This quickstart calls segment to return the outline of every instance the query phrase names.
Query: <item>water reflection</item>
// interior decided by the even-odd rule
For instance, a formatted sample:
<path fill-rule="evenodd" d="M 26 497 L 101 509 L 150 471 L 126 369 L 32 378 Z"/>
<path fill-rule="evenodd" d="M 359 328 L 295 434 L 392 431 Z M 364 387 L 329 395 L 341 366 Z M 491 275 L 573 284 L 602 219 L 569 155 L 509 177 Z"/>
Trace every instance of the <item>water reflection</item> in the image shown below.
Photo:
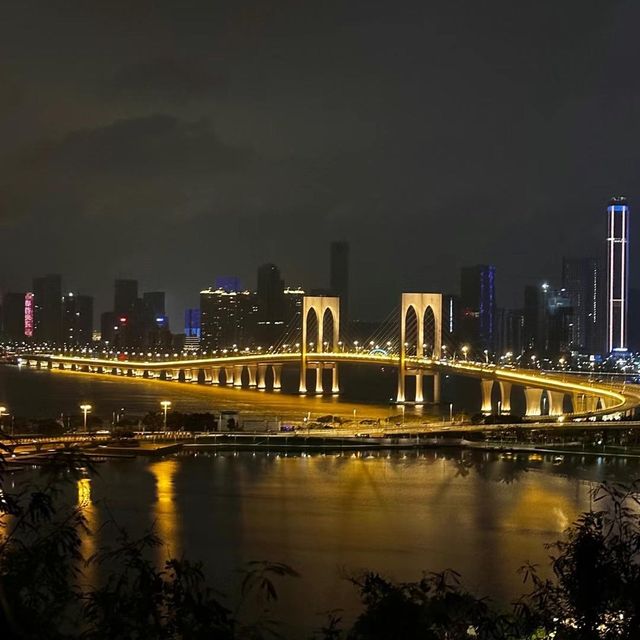
<path fill-rule="evenodd" d="M 86 530 L 81 530 L 80 534 L 81 544 L 81 552 L 85 562 L 82 569 L 83 574 L 88 584 L 94 584 L 96 575 L 96 567 L 95 563 L 85 564 L 97 551 L 97 545 L 99 521 L 99 514 L 97 509 L 92 500 L 92 481 L 90 477 L 82 477 L 77 480 L 77 507 L 85 518 Z"/>
<path fill-rule="evenodd" d="M 159 553 L 160 559 L 164 561 L 169 558 L 178 557 L 181 552 L 179 518 L 176 507 L 176 498 L 175 477 L 180 465 L 177 459 L 171 458 L 149 464 L 149 470 L 153 475 L 156 487 L 156 497 L 154 505 L 154 518 L 155 530 L 162 542 Z"/>

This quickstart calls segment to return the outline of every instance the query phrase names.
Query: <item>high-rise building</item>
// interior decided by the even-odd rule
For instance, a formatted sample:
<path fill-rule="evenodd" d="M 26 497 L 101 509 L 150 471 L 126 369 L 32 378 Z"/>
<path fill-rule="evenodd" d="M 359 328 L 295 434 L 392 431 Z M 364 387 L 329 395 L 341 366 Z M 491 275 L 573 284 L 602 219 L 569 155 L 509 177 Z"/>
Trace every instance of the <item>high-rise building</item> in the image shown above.
<path fill-rule="evenodd" d="M 115 279 L 114 304 L 113 310 L 116 315 L 124 316 L 130 314 L 134 311 L 138 297 L 138 284 L 137 280 L 125 279 Z"/>
<path fill-rule="evenodd" d="M 257 329 L 257 336 L 258 343 L 266 347 L 272 345 L 282 336 L 284 328 L 284 282 L 277 266 L 273 264 L 265 264 L 259 267 L 257 274 L 257 302 L 258 306 Z"/>
<path fill-rule="evenodd" d="M 166 315 L 165 306 L 165 292 L 161 291 L 157 291 L 155 292 L 145 292 L 143 295 L 143 304 L 145 312 L 154 318 L 164 316 Z"/>
<path fill-rule="evenodd" d="M 442 302 L 442 331 L 447 338 L 454 339 L 457 337 L 459 319 L 458 315 L 459 309 L 459 297 L 453 294 L 444 294 Z"/>
<path fill-rule="evenodd" d="M 496 308 L 495 285 L 495 267 L 490 265 L 477 265 L 462 268 L 461 273 L 460 318 L 460 335 L 461 339 L 475 349 L 487 350 L 491 352 L 495 350 L 495 316 Z"/>
<path fill-rule="evenodd" d="M 12 292 L 4 294 L 2 301 L 2 335 L 4 339 L 12 341 L 21 341 L 25 339 L 25 293 L 18 293 Z"/>
<path fill-rule="evenodd" d="M 284 288 L 284 320 L 286 328 L 293 327 L 302 327 L 301 319 L 303 303 L 303 299 L 307 292 L 300 287 L 293 288 L 291 287 Z"/>
<path fill-rule="evenodd" d="M 200 320 L 200 309 L 196 308 L 185 309 L 184 332 L 184 343 L 182 346 L 185 351 L 194 352 L 198 350 L 200 346 L 201 327 Z"/>
<path fill-rule="evenodd" d="M 63 339 L 66 344 L 73 345 L 87 345 L 92 342 L 93 330 L 93 299 L 91 296 L 79 295 L 69 293 L 63 297 Z"/>
<path fill-rule="evenodd" d="M 501 355 L 505 355 L 508 353 L 515 357 L 522 355 L 525 349 L 524 334 L 524 313 L 522 309 L 506 310 L 504 320 L 504 342 L 501 351 Z"/>
<path fill-rule="evenodd" d="M 561 289 L 550 292 L 548 299 L 546 311 L 548 319 L 547 324 L 547 346 L 546 355 L 552 358 L 565 355 L 569 353 L 571 349 L 571 341 L 573 333 L 572 328 L 572 320 L 574 316 L 574 310 L 572 306 L 572 300 L 565 289 Z"/>
<path fill-rule="evenodd" d="M 201 345 L 203 349 L 223 349 L 242 348 L 250 346 L 254 343 L 256 330 L 257 308 L 256 294 L 248 291 L 226 291 L 220 288 L 216 289 L 209 288 L 200 292 L 200 307 Z"/>
<path fill-rule="evenodd" d="M 42 277 L 35 278 L 33 282 L 34 304 L 34 337 L 38 342 L 61 343 L 62 339 L 62 288 L 60 275 L 50 275 Z"/>
<path fill-rule="evenodd" d="M 611 200 L 607 208 L 608 216 L 607 239 L 607 315 L 606 348 L 607 353 L 627 351 L 627 330 L 629 254 L 629 209 L 625 197 L 616 197 Z"/>
<path fill-rule="evenodd" d="M 601 273 L 599 261 L 595 258 L 570 258 L 564 257 L 562 263 L 562 285 L 571 301 L 572 312 L 571 325 L 571 350 L 585 352 L 591 354 L 600 353 L 603 347 L 601 341 L 602 314 Z"/>
<path fill-rule="evenodd" d="M 330 274 L 330 288 L 333 296 L 340 296 L 340 304 L 341 326 L 347 326 L 349 318 L 349 243 L 342 241 L 333 241 L 331 245 Z"/>

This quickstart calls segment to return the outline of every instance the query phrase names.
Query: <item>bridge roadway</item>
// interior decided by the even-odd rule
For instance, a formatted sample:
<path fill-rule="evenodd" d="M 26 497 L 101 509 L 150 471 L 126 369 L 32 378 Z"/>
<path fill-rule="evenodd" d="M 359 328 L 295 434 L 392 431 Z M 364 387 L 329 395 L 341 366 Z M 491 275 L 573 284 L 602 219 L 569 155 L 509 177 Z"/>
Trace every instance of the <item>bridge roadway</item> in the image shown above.
<path fill-rule="evenodd" d="M 590 381 L 587 377 L 567 376 L 561 372 L 555 373 L 461 360 L 440 360 L 407 356 L 402 359 L 404 371 L 413 375 L 417 372 L 426 375 L 458 375 L 479 379 L 482 387 L 482 412 L 491 413 L 491 395 L 494 382 L 498 384 L 502 400 L 502 413 L 510 412 L 510 394 L 512 385 L 524 386 L 527 405 L 527 417 L 540 419 L 540 401 L 543 391 L 547 392 L 550 414 L 547 418 L 555 420 L 567 413 L 563 407 L 565 394 L 570 394 L 573 416 L 595 416 L 619 412 L 628 416 L 640 403 L 640 385 L 603 383 Z M 280 370 L 283 365 L 301 365 L 302 354 L 298 352 L 278 353 L 258 353 L 210 358 L 199 358 L 180 360 L 123 360 L 47 354 L 22 355 L 21 361 L 29 366 L 60 368 L 93 373 L 111 373 L 136 377 L 173 379 L 188 382 L 198 382 L 200 372 L 204 372 L 204 383 L 220 382 L 219 373 L 224 368 L 226 383 L 242 387 L 241 375 L 244 368 L 248 369 L 249 387 L 266 389 L 265 369 L 273 367 L 273 388 L 280 388 Z M 311 352 L 305 354 L 305 367 L 317 367 L 318 376 L 323 368 L 333 368 L 334 376 L 333 393 L 337 391 L 337 363 L 396 367 L 402 366 L 399 355 L 362 352 Z M 321 384 L 316 386 L 316 394 L 321 392 Z"/>

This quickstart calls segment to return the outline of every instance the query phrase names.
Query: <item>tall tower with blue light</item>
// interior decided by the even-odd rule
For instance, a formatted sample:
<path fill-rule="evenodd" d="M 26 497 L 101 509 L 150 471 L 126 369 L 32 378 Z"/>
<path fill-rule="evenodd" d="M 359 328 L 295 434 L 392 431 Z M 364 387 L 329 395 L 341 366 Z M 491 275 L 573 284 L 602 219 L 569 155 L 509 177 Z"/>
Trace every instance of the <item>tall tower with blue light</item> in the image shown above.
<path fill-rule="evenodd" d="M 629 208 L 625 197 L 614 197 L 610 202 L 607 208 L 608 215 L 607 254 L 607 322 L 606 345 L 608 354 L 621 354 L 627 351 L 628 278 L 629 270 Z"/>

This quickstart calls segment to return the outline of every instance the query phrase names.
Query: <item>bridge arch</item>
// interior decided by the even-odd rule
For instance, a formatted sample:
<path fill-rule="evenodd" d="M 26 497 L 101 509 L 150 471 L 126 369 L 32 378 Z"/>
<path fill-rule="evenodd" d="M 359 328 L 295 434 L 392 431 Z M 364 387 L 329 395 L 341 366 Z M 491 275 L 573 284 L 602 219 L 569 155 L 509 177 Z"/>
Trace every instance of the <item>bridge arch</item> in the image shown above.
<path fill-rule="evenodd" d="M 436 318 L 435 313 L 431 305 L 428 305 L 424 311 L 423 320 L 423 345 L 422 350 L 425 357 L 438 359 L 441 353 L 437 353 L 435 349 L 436 335 Z"/>
<path fill-rule="evenodd" d="M 405 376 L 409 373 L 416 377 L 416 396 L 415 401 L 420 404 L 423 400 L 422 393 L 422 372 L 413 370 L 407 373 L 406 358 L 414 356 L 418 358 L 427 357 L 440 360 L 442 347 L 442 293 L 403 293 L 401 298 L 400 321 L 400 360 L 398 368 L 398 382 L 397 403 L 405 403 Z M 409 318 L 413 321 L 412 311 L 415 315 L 417 322 L 417 333 L 415 345 L 415 351 L 408 340 Z M 440 396 L 435 387 L 438 382 L 434 379 L 434 399 Z M 427 331 L 427 342 L 425 342 L 425 327 Z"/>
<path fill-rule="evenodd" d="M 325 341 L 336 347 L 339 341 L 340 329 L 340 298 L 325 296 L 303 296 L 302 321 L 301 360 L 299 393 L 306 393 L 307 354 L 311 351 L 309 347 L 309 342 L 313 342 L 315 352 L 322 352 Z M 332 325 L 331 336 L 324 336 L 325 317 L 328 312 L 333 321 Z M 309 328 L 309 320 L 312 310 L 317 320 L 317 330 L 314 335 L 310 335 Z M 318 369 L 318 376 L 321 376 L 321 369 Z M 322 386 L 317 384 L 316 389 Z"/>

